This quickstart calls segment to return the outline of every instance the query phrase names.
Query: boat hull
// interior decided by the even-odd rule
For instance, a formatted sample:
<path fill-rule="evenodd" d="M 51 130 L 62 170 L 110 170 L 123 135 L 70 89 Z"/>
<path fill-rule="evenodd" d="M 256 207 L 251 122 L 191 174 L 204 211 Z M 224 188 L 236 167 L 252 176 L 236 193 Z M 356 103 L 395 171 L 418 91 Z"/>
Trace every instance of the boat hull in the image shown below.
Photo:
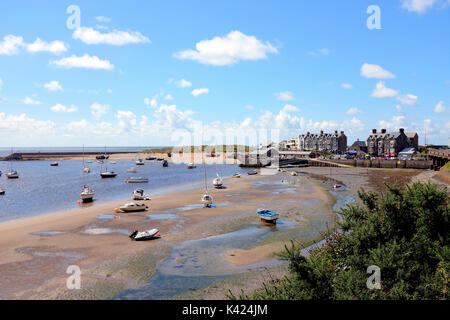
<path fill-rule="evenodd" d="M 100 174 L 101 178 L 113 178 L 117 176 L 117 174 Z"/>

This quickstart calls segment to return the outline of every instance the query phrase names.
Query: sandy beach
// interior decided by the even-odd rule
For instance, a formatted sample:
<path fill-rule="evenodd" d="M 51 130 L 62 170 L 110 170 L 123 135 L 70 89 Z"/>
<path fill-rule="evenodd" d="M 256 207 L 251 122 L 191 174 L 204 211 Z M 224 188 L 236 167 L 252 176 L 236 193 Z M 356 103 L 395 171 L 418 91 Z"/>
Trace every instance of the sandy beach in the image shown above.
<path fill-rule="evenodd" d="M 248 267 L 275 260 L 274 255 L 282 250 L 285 244 L 294 239 L 306 246 L 322 239 L 323 233 L 336 227 L 337 218 L 332 209 L 338 199 L 329 192 L 335 180 L 347 186 L 340 195 L 355 198 L 359 189 L 376 190 L 389 179 L 406 183 L 427 171 L 416 170 L 396 172 L 383 169 L 383 176 L 388 178 L 376 182 L 380 171 L 353 168 L 298 168 L 299 176 L 291 176 L 287 173 L 277 173 L 273 175 L 244 176 L 239 179 L 225 179 L 226 188 L 210 190 L 217 208 L 202 208 L 199 202 L 204 190 L 195 189 L 180 193 L 172 193 L 156 196 L 145 202 L 150 208 L 146 212 L 114 214 L 114 210 L 124 202 L 84 205 L 77 209 L 0 224 L 0 299 L 105 299 L 112 298 L 124 291 L 143 286 L 159 272 L 163 263 L 188 242 L 205 239 L 212 239 L 219 235 L 232 235 L 243 230 L 267 233 L 265 237 L 244 247 L 226 247 L 214 250 L 214 265 L 208 269 L 205 263 L 199 267 L 217 274 L 227 274 L 228 278 L 211 286 L 185 292 L 171 298 L 212 298 L 223 299 L 228 290 L 239 292 L 243 281 L 247 282 L 246 291 L 259 288 L 267 278 L 268 273 L 261 273 Z M 282 222 L 273 231 L 261 225 L 254 211 L 262 206 L 279 211 Z M 142 230 L 157 227 L 162 237 L 153 241 L 137 242 L 129 240 L 128 234 L 135 229 Z M 78 265 L 82 272 L 82 289 L 69 291 L 66 286 L 68 265 Z M 285 266 L 276 263 L 268 266 L 271 279 L 283 276 L 286 272 Z M 178 257 L 178 265 L 183 267 L 184 260 Z M 199 254 L 198 259 L 200 263 L 207 258 Z"/>

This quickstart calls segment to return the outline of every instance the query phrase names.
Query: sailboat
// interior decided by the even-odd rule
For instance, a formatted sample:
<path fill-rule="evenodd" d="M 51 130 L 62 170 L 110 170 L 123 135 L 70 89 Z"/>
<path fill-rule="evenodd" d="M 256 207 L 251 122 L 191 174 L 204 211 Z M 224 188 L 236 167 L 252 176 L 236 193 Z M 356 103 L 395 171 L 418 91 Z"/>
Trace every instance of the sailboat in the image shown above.
<path fill-rule="evenodd" d="M 84 145 L 83 146 L 83 171 L 86 173 L 90 173 L 90 169 L 87 165 L 86 167 L 85 161 L 85 158 Z"/>
<path fill-rule="evenodd" d="M 81 200 L 84 202 L 92 202 L 93 200 L 94 194 L 94 190 L 89 187 L 85 185 L 83 188 L 82 192 L 80 194 Z"/>
<path fill-rule="evenodd" d="M 5 174 L 8 179 L 18 179 L 19 177 L 19 175 L 18 171 L 12 169 L 12 163 L 10 158 L 10 171 Z M 13 150 L 11 147 L 11 157 L 13 153 Z"/>
<path fill-rule="evenodd" d="M 204 170 L 204 176 L 205 190 L 205 194 L 203 195 L 201 200 L 204 205 L 204 207 L 211 208 L 212 206 L 213 201 L 213 197 L 208 193 L 207 183 L 206 168 L 205 162 L 203 158 L 203 149 L 202 151 L 202 159 Z"/>
<path fill-rule="evenodd" d="M 223 181 L 221 177 L 217 174 L 217 177 L 213 180 L 213 184 L 215 188 L 222 188 L 223 184 Z"/>
<path fill-rule="evenodd" d="M 117 176 L 117 172 L 116 174 L 115 172 L 110 170 L 111 171 L 108 171 L 107 164 L 106 162 L 105 165 L 105 170 L 106 168 L 105 172 L 101 172 L 100 174 L 101 178 L 113 178 Z M 106 146 L 105 148 L 105 156 L 106 154 Z"/>

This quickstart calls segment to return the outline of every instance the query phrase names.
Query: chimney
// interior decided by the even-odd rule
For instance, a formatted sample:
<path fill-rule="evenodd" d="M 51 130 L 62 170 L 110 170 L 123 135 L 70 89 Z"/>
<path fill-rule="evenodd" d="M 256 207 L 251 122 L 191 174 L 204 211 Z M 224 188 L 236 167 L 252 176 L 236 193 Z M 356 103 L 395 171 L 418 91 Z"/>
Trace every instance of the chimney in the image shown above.
<path fill-rule="evenodd" d="M 404 128 L 400 128 L 399 131 L 399 132 L 403 134 L 404 132 Z"/>
<path fill-rule="evenodd" d="M 376 129 L 372 129 L 372 134 L 376 134 L 377 132 L 377 130 Z"/>
<path fill-rule="evenodd" d="M 386 133 L 386 129 L 381 129 L 381 133 L 384 134 Z"/>

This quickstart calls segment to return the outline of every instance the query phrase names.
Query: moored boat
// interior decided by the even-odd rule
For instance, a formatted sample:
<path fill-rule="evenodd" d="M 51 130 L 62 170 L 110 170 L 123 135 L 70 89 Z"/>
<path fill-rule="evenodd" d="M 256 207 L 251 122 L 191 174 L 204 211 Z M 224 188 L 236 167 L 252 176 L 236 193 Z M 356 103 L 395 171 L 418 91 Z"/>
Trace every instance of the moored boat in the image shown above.
<path fill-rule="evenodd" d="M 117 175 L 118 174 L 113 171 L 108 171 L 100 173 L 101 178 L 113 178 L 117 176 Z"/>
<path fill-rule="evenodd" d="M 8 179 L 18 179 L 19 177 L 19 173 L 15 170 L 11 170 L 13 171 L 8 172 L 5 174 Z"/>
<path fill-rule="evenodd" d="M 271 210 L 265 209 L 258 209 L 256 212 L 257 214 L 260 218 L 262 222 L 270 224 L 276 224 L 276 220 L 279 218 L 279 214 L 276 212 Z"/>
<path fill-rule="evenodd" d="M 0 195 L 5 195 L 5 190 L 1 189 L 0 190 Z"/>
<path fill-rule="evenodd" d="M 139 159 L 135 161 L 135 164 L 138 165 L 145 165 L 145 163 L 143 159 Z"/>
<path fill-rule="evenodd" d="M 291 172 L 291 176 L 297 176 L 298 175 L 297 172 L 293 171 Z"/>
<path fill-rule="evenodd" d="M 92 202 L 93 200 L 94 194 L 94 190 L 89 187 L 85 185 L 83 188 L 83 190 L 80 194 L 80 197 L 83 202 Z"/>
<path fill-rule="evenodd" d="M 128 183 L 148 183 L 148 178 L 140 177 L 129 177 L 127 180 Z"/>
<path fill-rule="evenodd" d="M 247 173 L 249 175 L 256 175 L 257 173 L 257 171 L 256 170 L 252 170 Z"/>
<path fill-rule="evenodd" d="M 168 161 L 167 160 L 163 160 L 162 165 L 164 167 L 168 167 Z"/>
<path fill-rule="evenodd" d="M 58 166 L 59 165 L 58 162 L 53 162 L 49 165 L 52 166 Z"/>
<path fill-rule="evenodd" d="M 236 173 L 232 175 L 232 178 L 241 178 L 241 174 L 240 173 Z"/>
<path fill-rule="evenodd" d="M 223 180 L 218 176 L 213 180 L 213 184 L 215 188 L 221 188 L 223 185 Z"/>
<path fill-rule="evenodd" d="M 133 231 L 129 236 L 132 240 L 139 241 L 149 240 L 161 237 L 158 229 L 154 228 L 155 229 L 152 229 L 140 232 L 137 230 Z"/>
<path fill-rule="evenodd" d="M 192 169 L 196 168 L 196 165 L 194 163 L 190 163 L 187 165 L 187 169 Z"/>
<path fill-rule="evenodd" d="M 134 173 L 138 172 L 137 171 L 135 167 L 132 167 L 128 169 L 127 172 Z"/>
<path fill-rule="evenodd" d="M 117 209 L 116 208 L 116 212 L 118 211 L 129 212 L 146 211 L 148 208 L 149 207 L 144 204 L 137 204 L 133 202 L 131 202 L 123 205 Z"/>
<path fill-rule="evenodd" d="M 211 206 L 213 202 L 213 197 L 207 193 L 203 195 L 202 200 L 201 200 L 205 207 L 211 207 Z"/>
<path fill-rule="evenodd" d="M 150 200 L 150 197 L 144 194 L 144 189 L 137 188 L 139 189 L 135 189 L 133 193 L 133 200 Z"/>

